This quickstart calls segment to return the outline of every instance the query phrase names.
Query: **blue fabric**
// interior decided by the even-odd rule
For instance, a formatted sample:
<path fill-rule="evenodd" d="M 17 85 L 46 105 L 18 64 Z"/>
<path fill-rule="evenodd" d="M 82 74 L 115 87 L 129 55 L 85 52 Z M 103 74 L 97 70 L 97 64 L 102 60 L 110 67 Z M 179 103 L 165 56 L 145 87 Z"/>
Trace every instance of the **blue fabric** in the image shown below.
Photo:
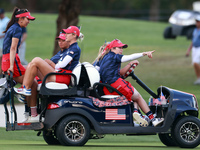
<path fill-rule="evenodd" d="M 104 83 L 112 84 L 113 83 L 119 78 L 120 78 L 121 59 L 123 55 L 118 54 L 114 54 L 116 53 L 110 51 L 110 52 L 103 57 L 104 58 L 100 60 L 97 64 L 100 68 L 100 73 L 101 81 Z"/>
<path fill-rule="evenodd" d="M 81 55 L 81 49 L 79 47 L 76 41 L 76 43 L 73 43 L 72 45 L 70 45 L 70 47 L 68 49 L 66 49 L 66 51 L 62 53 L 62 55 L 61 54 L 58 54 L 58 55 L 56 54 L 57 56 L 54 57 L 54 59 L 51 59 L 51 60 L 56 60 L 58 58 L 58 55 L 60 56 L 60 59 L 59 60 L 62 61 L 65 58 L 65 56 L 69 55 L 68 56 L 71 56 L 73 60 L 71 62 L 71 63 L 68 64 L 67 66 L 61 69 L 71 70 L 72 71 L 76 66 L 79 63 L 80 55 Z M 55 64 L 57 64 L 55 63 Z M 59 52 L 58 52 L 59 53 Z M 58 62 L 58 61 L 57 62 Z"/>
<path fill-rule="evenodd" d="M 61 50 L 50 59 L 52 61 L 56 64 L 57 64 L 59 60 L 68 49 L 64 49 L 62 52 Z"/>
<path fill-rule="evenodd" d="M 22 27 L 22 35 L 27 32 L 27 31 L 26 27 Z"/>
<path fill-rule="evenodd" d="M 10 53 L 10 49 L 12 41 L 12 38 L 18 38 L 19 40 L 17 47 L 17 52 L 18 54 L 18 49 L 20 45 L 21 41 L 22 31 L 22 29 L 18 23 L 14 23 L 7 31 L 5 34 L 5 36 L 3 44 L 3 54 L 7 54 Z"/>
<path fill-rule="evenodd" d="M 194 47 L 200 47 L 200 29 L 195 28 L 193 32 L 193 36 L 192 41 Z"/>

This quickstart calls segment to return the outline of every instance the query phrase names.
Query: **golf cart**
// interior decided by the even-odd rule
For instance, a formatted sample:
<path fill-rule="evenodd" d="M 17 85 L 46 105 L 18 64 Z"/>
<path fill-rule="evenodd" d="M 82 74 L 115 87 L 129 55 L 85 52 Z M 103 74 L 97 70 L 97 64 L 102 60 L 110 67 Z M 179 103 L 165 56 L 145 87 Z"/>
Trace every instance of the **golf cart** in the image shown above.
<path fill-rule="evenodd" d="M 200 15 L 200 12 L 196 11 L 188 10 L 177 10 L 171 15 L 169 19 L 169 24 L 170 22 L 171 26 L 166 27 L 164 31 L 163 35 L 165 39 L 174 39 L 178 36 L 185 36 L 188 38 L 186 39 L 191 39 L 193 31 L 196 26 L 196 24 L 195 19 L 196 15 Z"/>
<path fill-rule="evenodd" d="M 33 130 L 38 131 L 38 136 L 42 131 L 44 140 L 50 145 L 56 145 L 61 144 L 67 146 L 82 146 L 90 139 L 101 139 L 107 134 L 126 134 L 127 136 L 142 135 L 154 135 L 158 134 L 161 142 L 167 146 L 177 146 L 185 148 L 192 148 L 197 147 L 200 143 L 200 121 L 198 118 L 198 106 L 196 98 L 193 94 L 186 93 L 165 87 L 159 87 L 156 94 L 143 83 L 134 73 L 135 64 L 126 74 L 126 76 L 130 76 L 134 80 L 145 90 L 151 95 L 152 99 L 159 99 L 162 92 L 165 97 L 165 103 L 150 104 L 151 111 L 156 114 L 157 117 L 161 117 L 165 119 L 163 123 L 155 127 L 150 124 L 148 127 L 135 126 L 132 114 L 133 114 L 133 103 L 129 102 L 120 92 L 108 85 L 100 82 L 100 77 L 98 71 L 89 63 L 85 62 L 77 66 L 70 75 L 72 78 L 70 86 L 58 83 L 44 83 L 48 77 L 57 73 L 49 73 L 43 80 L 38 96 L 38 105 L 40 116 L 40 122 L 36 123 L 18 123 L 13 98 L 13 83 L 12 75 L 6 77 L 8 84 L 6 90 L 8 94 L 4 94 L 4 102 L 1 97 L 1 103 L 4 103 L 5 111 L 7 116 L 9 115 L 6 103 L 11 99 L 11 107 L 14 113 L 14 121 L 9 122 L 9 117 L 7 117 L 6 128 L 7 131 L 22 130 Z M 111 91 L 116 91 L 119 95 L 104 95 L 102 88 L 105 86 Z M 6 84 L 1 84 L 2 89 Z M 41 121 L 43 117 L 45 121 Z"/>

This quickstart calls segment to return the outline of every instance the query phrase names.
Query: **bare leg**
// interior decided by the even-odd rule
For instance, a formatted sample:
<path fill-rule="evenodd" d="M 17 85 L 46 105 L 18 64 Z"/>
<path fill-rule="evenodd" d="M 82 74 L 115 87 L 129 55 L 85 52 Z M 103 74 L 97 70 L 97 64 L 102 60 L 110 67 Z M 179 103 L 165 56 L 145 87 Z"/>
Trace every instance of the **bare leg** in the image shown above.
<path fill-rule="evenodd" d="M 149 112 L 150 110 L 146 102 L 139 93 L 136 89 L 134 89 L 134 93 L 132 97 L 132 100 L 138 104 L 141 109 L 145 114 Z"/>
<path fill-rule="evenodd" d="M 37 100 L 37 81 L 35 81 L 37 80 L 33 81 L 31 88 L 32 93 L 30 97 L 31 98 L 27 97 L 26 99 L 30 107 L 36 106 Z M 22 84 L 22 82 L 25 76 L 24 75 L 22 76 L 16 77 L 13 79 L 17 82 Z"/>
<path fill-rule="evenodd" d="M 24 82 L 23 80 L 23 85 L 25 85 L 27 89 L 29 89 L 33 83 L 34 79 L 38 72 L 38 70 L 41 74 L 41 75 L 45 76 L 47 74 L 51 72 L 54 72 L 54 69 L 46 62 L 42 59 L 38 57 L 37 57 L 33 59 L 29 64 L 25 73 Z M 55 76 L 50 76 L 48 79 L 48 81 L 55 81 Z"/>
<path fill-rule="evenodd" d="M 38 70 L 37 76 L 41 79 L 39 80 L 42 80 L 43 82 L 44 77 L 40 71 Z"/>
<path fill-rule="evenodd" d="M 36 80 L 35 78 L 31 87 L 31 93 L 30 100 L 31 98 L 30 103 L 30 107 L 36 106 L 37 104 L 37 87 L 38 85 Z"/>
<path fill-rule="evenodd" d="M 55 65 L 54 62 L 48 59 L 43 60 L 45 61 L 54 69 L 55 69 Z M 37 76 L 43 81 L 44 75 L 42 75 L 42 73 L 38 70 Z"/>
<path fill-rule="evenodd" d="M 165 120 L 162 118 L 155 118 L 153 114 L 150 110 L 146 102 L 138 92 L 135 88 L 134 91 L 134 93 L 132 97 L 132 100 L 136 102 L 137 102 L 137 103 L 142 110 L 148 117 L 151 121 L 152 119 L 152 123 L 155 127 L 156 126 L 163 122 Z M 142 120 L 138 115 L 133 113 L 133 117 L 137 119 L 135 120 L 139 120 L 141 126 L 142 125 L 144 124 L 145 126 L 145 122 L 143 122 L 143 118 Z"/>
<path fill-rule="evenodd" d="M 15 81 L 21 84 L 23 83 L 24 75 L 21 76 L 12 78 L 15 80 Z"/>

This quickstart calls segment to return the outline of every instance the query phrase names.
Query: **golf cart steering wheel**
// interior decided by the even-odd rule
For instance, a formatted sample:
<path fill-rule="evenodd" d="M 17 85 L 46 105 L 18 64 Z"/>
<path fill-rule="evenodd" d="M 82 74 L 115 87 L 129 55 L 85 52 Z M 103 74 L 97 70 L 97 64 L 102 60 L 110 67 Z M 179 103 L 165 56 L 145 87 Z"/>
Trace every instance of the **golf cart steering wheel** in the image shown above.
<path fill-rule="evenodd" d="M 128 71 L 121 77 L 124 79 L 126 78 L 134 71 L 135 67 L 139 64 L 134 63 L 135 64 L 132 64 Z"/>

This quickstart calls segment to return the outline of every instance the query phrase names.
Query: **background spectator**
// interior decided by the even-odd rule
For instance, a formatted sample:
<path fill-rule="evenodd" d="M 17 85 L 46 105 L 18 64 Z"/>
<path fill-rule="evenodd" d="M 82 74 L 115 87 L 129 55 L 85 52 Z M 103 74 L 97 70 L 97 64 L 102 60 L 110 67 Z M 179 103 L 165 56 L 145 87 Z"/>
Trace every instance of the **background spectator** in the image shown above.
<path fill-rule="evenodd" d="M 192 63 L 194 67 L 195 72 L 197 79 L 194 83 L 194 84 L 198 84 L 199 86 L 200 82 L 200 16 L 199 14 L 196 18 L 196 27 L 193 32 L 193 36 L 192 41 L 186 53 L 186 56 L 190 56 L 189 55 L 192 49 Z"/>
<path fill-rule="evenodd" d="M 23 65 L 28 65 L 28 63 L 25 58 L 26 48 L 26 41 L 25 41 L 27 37 L 27 30 L 24 26 L 22 29 L 22 32 L 21 45 L 20 45 L 18 54 L 20 58 L 22 66 Z"/>
<path fill-rule="evenodd" d="M 2 72 L 1 69 L 2 54 L 3 45 L 3 41 L 4 39 L 5 33 L 2 32 L 5 31 L 8 23 L 10 19 L 9 18 L 5 16 L 4 11 L 4 9 L 2 8 L 0 8 L 0 74 Z"/>

